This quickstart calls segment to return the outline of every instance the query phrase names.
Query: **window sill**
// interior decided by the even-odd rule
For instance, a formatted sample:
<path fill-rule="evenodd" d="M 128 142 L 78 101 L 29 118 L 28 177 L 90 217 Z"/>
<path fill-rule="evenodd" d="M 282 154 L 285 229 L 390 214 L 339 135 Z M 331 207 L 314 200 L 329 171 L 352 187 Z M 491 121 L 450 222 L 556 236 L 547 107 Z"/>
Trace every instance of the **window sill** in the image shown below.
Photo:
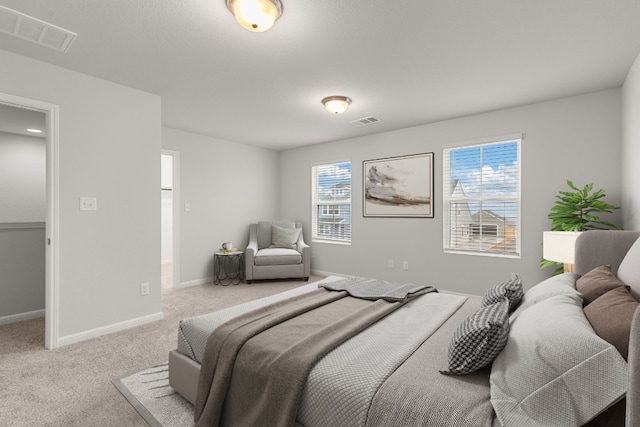
<path fill-rule="evenodd" d="M 312 239 L 312 243 L 321 243 L 338 245 L 349 246 L 351 245 L 351 242 L 349 241 L 330 240 L 326 239 L 314 238 L 316 239 Z"/>
<path fill-rule="evenodd" d="M 480 256 L 492 257 L 501 258 L 520 259 L 522 255 L 518 254 L 508 254 L 502 253 L 484 252 L 470 251 L 450 249 L 444 249 L 444 253 L 453 254 L 463 255 Z"/>

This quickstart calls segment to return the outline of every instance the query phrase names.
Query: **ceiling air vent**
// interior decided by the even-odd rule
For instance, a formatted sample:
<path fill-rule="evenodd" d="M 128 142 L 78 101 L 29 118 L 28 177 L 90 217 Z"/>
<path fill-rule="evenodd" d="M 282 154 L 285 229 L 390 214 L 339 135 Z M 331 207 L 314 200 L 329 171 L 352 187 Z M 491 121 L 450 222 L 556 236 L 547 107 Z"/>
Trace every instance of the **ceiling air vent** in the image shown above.
<path fill-rule="evenodd" d="M 13 10 L 0 5 L 0 31 L 7 34 L 62 52 L 67 52 L 71 43 L 77 34 Z"/>
<path fill-rule="evenodd" d="M 374 116 L 370 116 L 368 117 L 362 118 L 348 122 L 351 124 L 356 127 L 359 127 L 369 125 L 380 122 L 382 120 Z"/>

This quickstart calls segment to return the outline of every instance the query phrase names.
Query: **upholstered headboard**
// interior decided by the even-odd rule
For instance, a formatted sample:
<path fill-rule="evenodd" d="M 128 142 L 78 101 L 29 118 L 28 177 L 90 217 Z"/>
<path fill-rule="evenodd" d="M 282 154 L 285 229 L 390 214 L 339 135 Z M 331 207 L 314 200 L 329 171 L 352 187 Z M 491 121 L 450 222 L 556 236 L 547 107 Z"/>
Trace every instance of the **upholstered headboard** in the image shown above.
<path fill-rule="evenodd" d="M 593 230 L 581 234 L 576 240 L 575 253 L 575 272 L 582 275 L 601 265 L 610 264 L 612 273 L 617 274 L 621 263 L 630 248 L 640 236 L 640 231 L 623 231 Z M 627 396 L 627 412 L 626 427 L 640 426 L 640 307 L 635 313 L 632 323 L 628 358 L 629 370 L 629 386 Z M 632 286 L 632 292 L 636 295 L 640 294 L 637 283 L 626 283 Z M 640 269 L 637 274 L 640 278 Z"/>
<path fill-rule="evenodd" d="M 629 249 L 640 236 L 640 231 L 592 230 L 581 234 L 576 240 L 575 251 L 575 271 L 577 274 L 584 275 L 592 269 L 605 264 L 610 264 L 612 273 L 617 274 L 618 268 L 624 257 Z"/>

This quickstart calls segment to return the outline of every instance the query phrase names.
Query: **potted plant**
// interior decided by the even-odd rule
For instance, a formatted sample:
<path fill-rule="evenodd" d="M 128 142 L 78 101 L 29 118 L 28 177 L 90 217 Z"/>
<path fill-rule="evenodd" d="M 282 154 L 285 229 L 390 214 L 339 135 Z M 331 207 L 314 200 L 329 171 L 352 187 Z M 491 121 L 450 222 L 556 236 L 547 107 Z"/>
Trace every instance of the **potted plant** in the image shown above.
<path fill-rule="evenodd" d="M 612 205 L 602 200 L 605 196 L 603 188 L 593 192 L 593 183 L 587 184 L 581 190 L 571 181 L 567 179 L 566 184 L 574 191 L 560 191 L 556 197 L 556 201 L 547 217 L 551 220 L 551 231 L 560 231 L 579 232 L 596 229 L 621 229 L 623 228 L 611 222 L 600 219 L 598 215 L 604 213 L 611 213 L 621 207 Z M 541 269 L 561 265 L 561 263 L 542 258 L 540 262 Z M 562 266 L 553 273 L 557 274 L 562 271 Z"/>

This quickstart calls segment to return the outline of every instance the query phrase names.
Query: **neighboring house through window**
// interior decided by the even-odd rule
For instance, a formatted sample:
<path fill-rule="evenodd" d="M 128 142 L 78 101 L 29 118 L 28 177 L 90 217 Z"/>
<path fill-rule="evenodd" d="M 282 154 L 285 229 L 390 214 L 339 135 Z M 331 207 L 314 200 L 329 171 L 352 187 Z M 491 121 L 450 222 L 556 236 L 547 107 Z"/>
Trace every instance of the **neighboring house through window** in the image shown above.
<path fill-rule="evenodd" d="M 351 243 L 351 161 L 313 165 L 312 170 L 312 237 L 314 241 L 320 241 L 340 243 Z"/>
<path fill-rule="evenodd" d="M 521 221 L 520 215 L 521 207 L 520 185 L 521 167 L 520 151 L 521 135 L 498 139 L 466 144 L 452 148 L 445 148 L 443 152 L 444 161 L 443 172 L 444 240 L 443 244 L 445 252 L 452 252 L 514 257 L 520 257 Z"/>
<path fill-rule="evenodd" d="M 322 212 L 321 213 L 322 216 L 333 215 L 340 215 L 340 205 L 322 205 L 321 208 Z"/>

